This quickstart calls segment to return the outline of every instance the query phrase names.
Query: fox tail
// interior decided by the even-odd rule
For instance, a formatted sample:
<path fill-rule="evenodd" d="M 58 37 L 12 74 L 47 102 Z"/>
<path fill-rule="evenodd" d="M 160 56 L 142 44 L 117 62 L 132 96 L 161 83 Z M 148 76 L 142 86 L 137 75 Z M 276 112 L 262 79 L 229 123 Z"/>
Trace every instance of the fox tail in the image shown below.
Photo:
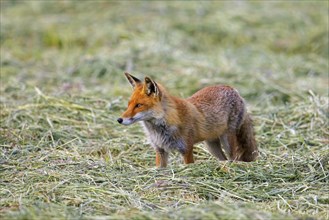
<path fill-rule="evenodd" d="M 253 123 L 251 118 L 249 114 L 247 114 L 237 134 L 237 139 L 239 143 L 239 148 L 240 156 L 239 160 L 247 162 L 254 161 L 257 157 L 259 153 L 258 150 L 254 132 Z"/>

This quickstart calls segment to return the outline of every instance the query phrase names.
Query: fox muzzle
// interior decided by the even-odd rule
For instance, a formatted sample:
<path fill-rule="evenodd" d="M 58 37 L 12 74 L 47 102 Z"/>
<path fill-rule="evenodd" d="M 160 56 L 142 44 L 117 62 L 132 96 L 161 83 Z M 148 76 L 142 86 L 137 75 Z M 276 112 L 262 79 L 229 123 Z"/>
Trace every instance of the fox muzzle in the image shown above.
<path fill-rule="evenodd" d="M 119 123 L 123 125 L 130 125 L 136 122 L 137 121 L 136 118 L 119 118 L 117 119 L 118 123 Z"/>

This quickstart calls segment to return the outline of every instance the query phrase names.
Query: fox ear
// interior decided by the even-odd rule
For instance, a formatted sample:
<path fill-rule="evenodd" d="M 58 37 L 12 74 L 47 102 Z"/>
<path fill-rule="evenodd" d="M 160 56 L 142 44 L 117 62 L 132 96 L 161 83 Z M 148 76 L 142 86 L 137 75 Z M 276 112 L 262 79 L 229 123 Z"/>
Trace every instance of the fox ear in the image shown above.
<path fill-rule="evenodd" d="M 155 96 L 159 96 L 161 99 L 161 91 L 160 91 L 158 86 L 155 81 L 154 81 L 148 77 L 145 77 L 145 92 L 147 95 L 151 95 L 153 93 Z"/>
<path fill-rule="evenodd" d="M 124 73 L 129 82 L 132 86 L 134 88 L 137 86 L 135 85 L 142 83 L 140 82 L 142 81 L 137 78 L 133 76 L 126 72 Z"/>

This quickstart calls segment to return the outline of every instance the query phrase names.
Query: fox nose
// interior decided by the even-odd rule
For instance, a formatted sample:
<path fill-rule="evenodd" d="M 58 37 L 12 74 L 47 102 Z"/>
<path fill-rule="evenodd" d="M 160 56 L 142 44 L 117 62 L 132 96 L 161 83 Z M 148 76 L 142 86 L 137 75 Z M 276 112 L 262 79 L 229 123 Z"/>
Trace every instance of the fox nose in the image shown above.
<path fill-rule="evenodd" d="M 117 121 L 119 121 L 117 122 L 121 124 L 123 121 L 123 119 L 122 118 L 118 118 Z"/>

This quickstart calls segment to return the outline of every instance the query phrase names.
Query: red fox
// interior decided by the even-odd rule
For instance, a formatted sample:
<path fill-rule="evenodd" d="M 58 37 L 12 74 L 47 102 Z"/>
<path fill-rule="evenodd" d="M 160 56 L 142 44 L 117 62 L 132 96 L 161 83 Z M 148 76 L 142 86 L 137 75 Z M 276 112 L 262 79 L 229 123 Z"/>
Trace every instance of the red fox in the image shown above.
<path fill-rule="evenodd" d="M 249 162 L 255 160 L 258 155 L 258 150 L 254 135 L 254 131 L 250 115 L 247 113 L 245 104 L 243 99 L 236 90 L 228 86 L 219 85 L 206 87 L 200 90 L 190 97 L 186 99 L 175 97 L 169 94 L 165 88 L 148 77 L 145 77 L 144 82 L 128 73 L 124 73 L 133 88 L 133 92 L 128 103 L 128 108 L 117 121 L 121 124 L 126 125 L 130 125 L 136 122 L 141 122 L 150 141 L 156 152 L 156 167 L 166 167 L 168 162 L 168 155 L 171 150 L 177 150 L 182 154 L 185 164 L 194 163 L 193 152 L 193 145 L 198 142 L 205 141 L 209 151 L 215 157 L 220 160 L 227 160 L 226 152 L 230 160 L 236 160 Z"/>

